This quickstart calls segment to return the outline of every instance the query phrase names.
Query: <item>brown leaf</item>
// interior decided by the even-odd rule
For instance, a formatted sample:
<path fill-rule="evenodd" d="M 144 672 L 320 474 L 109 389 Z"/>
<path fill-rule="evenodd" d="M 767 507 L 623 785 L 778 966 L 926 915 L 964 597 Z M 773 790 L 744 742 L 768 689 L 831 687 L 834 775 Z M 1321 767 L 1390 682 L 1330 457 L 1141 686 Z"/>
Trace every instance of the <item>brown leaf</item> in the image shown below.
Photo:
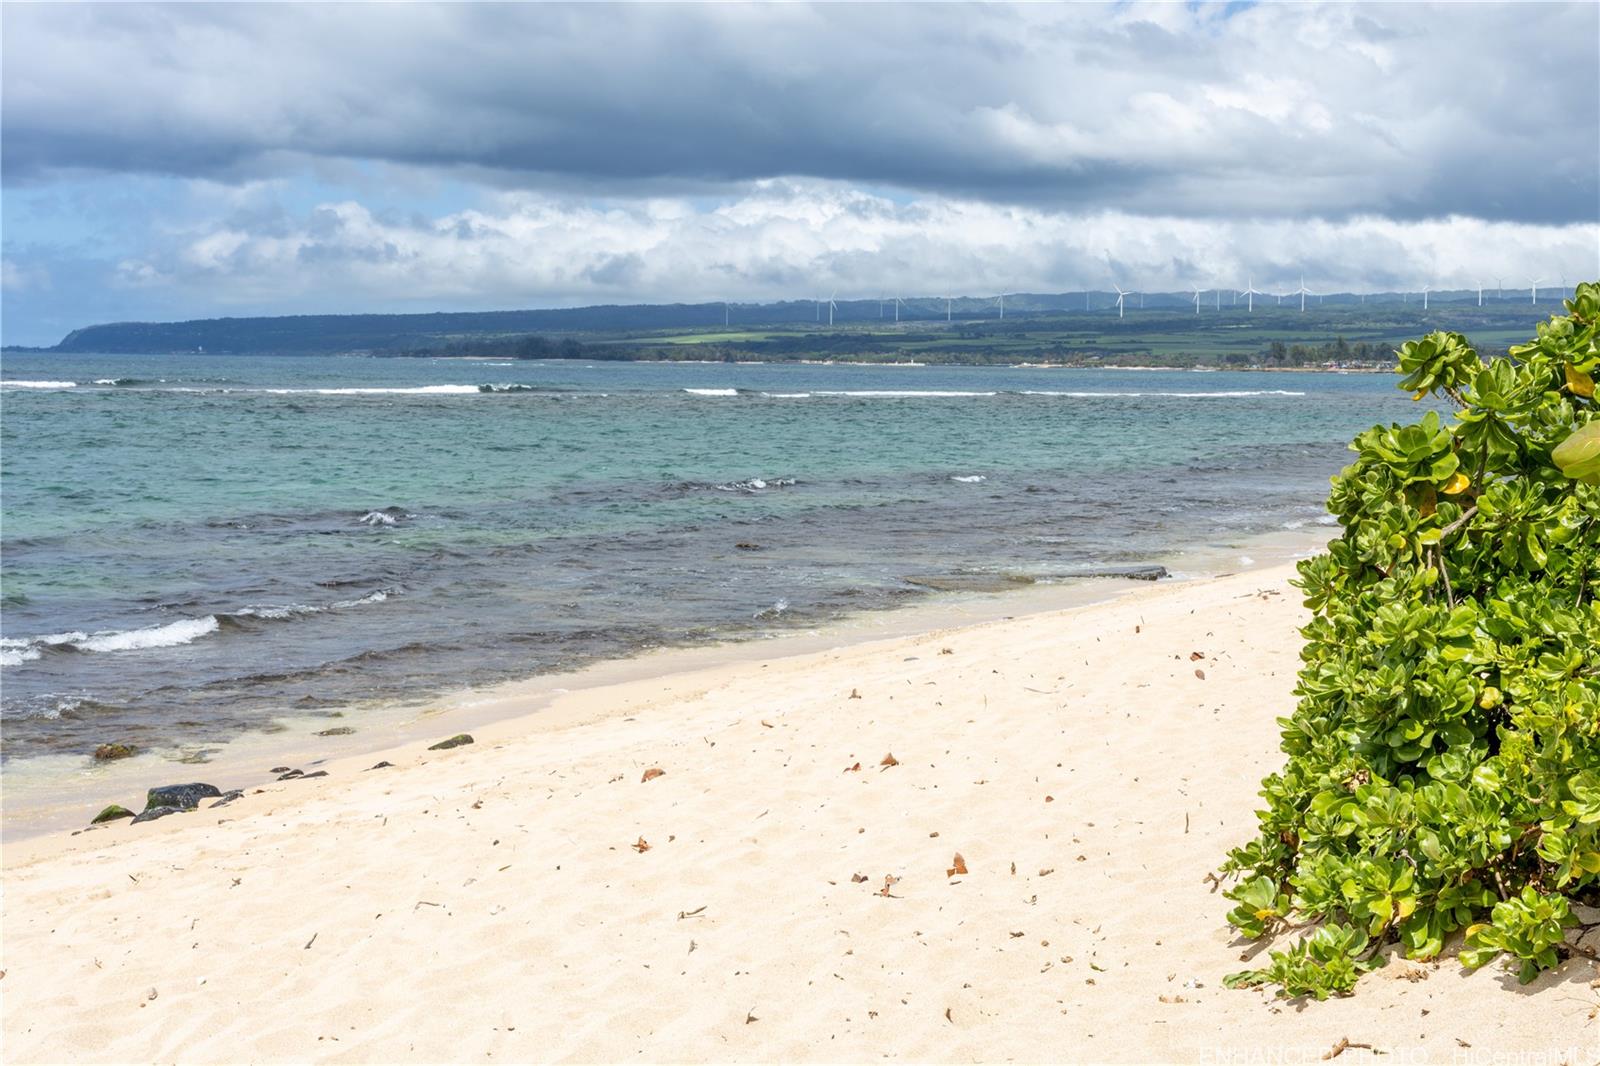
<path fill-rule="evenodd" d="M 843 772 L 853 772 L 860 771 L 862 767 L 860 762 L 857 762 L 851 766 L 846 768 Z"/>
<path fill-rule="evenodd" d="M 953 865 L 947 869 L 947 878 L 955 876 L 968 874 L 968 868 L 962 855 L 959 852 L 954 855 L 953 861 Z"/>
<path fill-rule="evenodd" d="M 1049 803 L 1054 801 L 1054 797 L 1051 795 L 1046 795 L 1044 802 Z"/>
<path fill-rule="evenodd" d="M 1203 670 L 1197 668 L 1194 672 L 1196 677 L 1201 680 L 1205 680 L 1206 676 Z"/>
<path fill-rule="evenodd" d="M 953 648 L 946 647 L 941 649 L 940 654 L 943 655 L 949 655 L 954 654 Z"/>
<path fill-rule="evenodd" d="M 664 775 L 665 771 L 658 767 L 652 767 L 645 771 L 641 779 L 641 783 L 647 782 L 653 779 Z"/>
<path fill-rule="evenodd" d="M 1192 651 L 1189 657 L 1191 661 L 1198 661 L 1204 659 L 1205 657 L 1204 653 L 1199 651 Z"/>
<path fill-rule="evenodd" d="M 651 849 L 652 846 L 640 835 L 637 842 L 630 846 L 641 854 Z"/>
<path fill-rule="evenodd" d="M 762 727 L 769 728 L 774 728 L 773 724 L 763 719 L 759 721 Z"/>
<path fill-rule="evenodd" d="M 890 767 L 899 765 L 899 761 L 894 757 L 892 753 L 889 753 L 882 759 L 879 765 L 885 767 Z"/>
<path fill-rule="evenodd" d="M 884 884 L 877 894 L 883 897 L 891 897 L 891 887 L 900 879 L 892 875 L 886 875 Z"/>
<path fill-rule="evenodd" d="M 862 698 L 858 691 L 853 687 L 848 698 L 851 699 L 860 699 Z"/>
<path fill-rule="evenodd" d="M 858 873 L 852 875 L 851 879 L 852 883 L 863 883 L 869 880 L 866 876 Z"/>

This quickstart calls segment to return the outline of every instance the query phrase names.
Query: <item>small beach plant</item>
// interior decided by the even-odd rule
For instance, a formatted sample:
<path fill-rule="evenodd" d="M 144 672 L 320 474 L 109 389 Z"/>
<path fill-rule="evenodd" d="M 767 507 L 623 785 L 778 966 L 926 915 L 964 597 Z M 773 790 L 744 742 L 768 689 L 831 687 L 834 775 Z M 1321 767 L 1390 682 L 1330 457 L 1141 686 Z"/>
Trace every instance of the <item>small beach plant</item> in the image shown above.
<path fill-rule="evenodd" d="M 1600 375 L 1600 284 L 1584 283 L 1531 342 L 1485 364 L 1460 333 L 1434 332 L 1398 350 L 1401 389 L 1455 409 L 1444 418 L 1432 409 L 1411 425 L 1376 426 L 1354 439 L 1355 461 L 1334 478 L 1328 507 L 1344 530 L 1324 553 L 1300 563 L 1298 582 L 1310 610 L 1293 715 L 1281 721 L 1286 766 L 1263 781 L 1258 838 L 1231 852 L 1222 870 L 1233 877 L 1231 923 L 1246 937 L 1293 936 L 1291 947 L 1270 952 L 1265 966 L 1229 977 L 1230 985 L 1273 984 L 1290 996 L 1347 994 L 1389 943 L 1411 958 L 1428 959 L 1454 947 L 1467 968 L 1510 956 L 1525 983 L 1563 958 L 1576 904 L 1595 903 L 1600 891 L 1600 430 L 1594 379 Z"/>

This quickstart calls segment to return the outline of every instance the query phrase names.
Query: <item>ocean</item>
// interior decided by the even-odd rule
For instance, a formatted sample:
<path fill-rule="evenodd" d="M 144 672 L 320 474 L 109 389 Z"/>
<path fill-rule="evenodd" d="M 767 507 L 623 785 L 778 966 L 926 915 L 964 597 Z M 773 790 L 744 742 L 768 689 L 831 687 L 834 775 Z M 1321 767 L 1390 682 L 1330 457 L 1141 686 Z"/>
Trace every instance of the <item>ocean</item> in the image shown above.
<path fill-rule="evenodd" d="M 0 578 L 0 709 L 5 759 L 87 752 L 107 740 L 152 747 L 221 743 L 283 717 L 340 709 L 356 725 L 362 705 L 559 671 L 648 649 L 765 636 L 968 590 L 1071 580 L 1094 569 L 1162 562 L 1180 571 L 1196 553 L 1319 522 L 1329 477 L 1350 459 L 1344 444 L 1362 427 L 1416 415 L 1389 375 L 809 365 L 108 356 L 7 356 L 0 391 Z"/>

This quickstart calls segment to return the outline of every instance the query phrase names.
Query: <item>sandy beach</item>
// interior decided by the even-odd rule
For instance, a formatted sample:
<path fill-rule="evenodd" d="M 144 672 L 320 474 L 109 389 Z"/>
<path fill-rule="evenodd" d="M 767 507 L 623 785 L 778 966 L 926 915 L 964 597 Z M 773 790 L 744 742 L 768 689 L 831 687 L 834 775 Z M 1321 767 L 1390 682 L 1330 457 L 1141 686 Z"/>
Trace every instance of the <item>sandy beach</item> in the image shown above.
<path fill-rule="evenodd" d="M 1278 763 L 1276 718 L 1291 709 L 1302 609 L 1287 566 L 1209 580 L 1151 587 L 1093 606 L 574 691 L 544 708 L 473 729 L 473 745 L 429 752 L 426 742 L 324 764 L 328 777 L 271 783 L 220 809 L 10 842 L 4 852 L 4 1056 L 7 1061 L 1136 1061 L 1271 1062 L 1339 1061 L 1588 1063 L 1600 1056 L 1595 965 L 1574 959 L 1525 988 L 1495 964 L 1475 973 L 1394 959 L 1345 1000 L 1303 1004 L 1221 986 L 1253 948 L 1232 938 L 1208 873 L 1250 830 L 1257 781 Z"/>

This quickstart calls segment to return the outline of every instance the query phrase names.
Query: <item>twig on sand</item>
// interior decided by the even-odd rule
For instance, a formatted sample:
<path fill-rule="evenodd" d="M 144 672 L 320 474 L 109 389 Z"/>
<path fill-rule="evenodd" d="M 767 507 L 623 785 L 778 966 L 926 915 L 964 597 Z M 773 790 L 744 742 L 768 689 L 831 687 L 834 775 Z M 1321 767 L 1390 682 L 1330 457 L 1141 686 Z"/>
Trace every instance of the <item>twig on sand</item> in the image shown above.
<path fill-rule="evenodd" d="M 1336 1058 L 1345 1051 L 1351 1049 L 1365 1049 L 1371 1051 L 1376 1055 L 1386 1054 L 1369 1043 L 1351 1041 L 1346 1037 L 1342 1037 L 1329 1051 L 1322 1056 L 1322 1060 L 1330 1060 Z"/>

